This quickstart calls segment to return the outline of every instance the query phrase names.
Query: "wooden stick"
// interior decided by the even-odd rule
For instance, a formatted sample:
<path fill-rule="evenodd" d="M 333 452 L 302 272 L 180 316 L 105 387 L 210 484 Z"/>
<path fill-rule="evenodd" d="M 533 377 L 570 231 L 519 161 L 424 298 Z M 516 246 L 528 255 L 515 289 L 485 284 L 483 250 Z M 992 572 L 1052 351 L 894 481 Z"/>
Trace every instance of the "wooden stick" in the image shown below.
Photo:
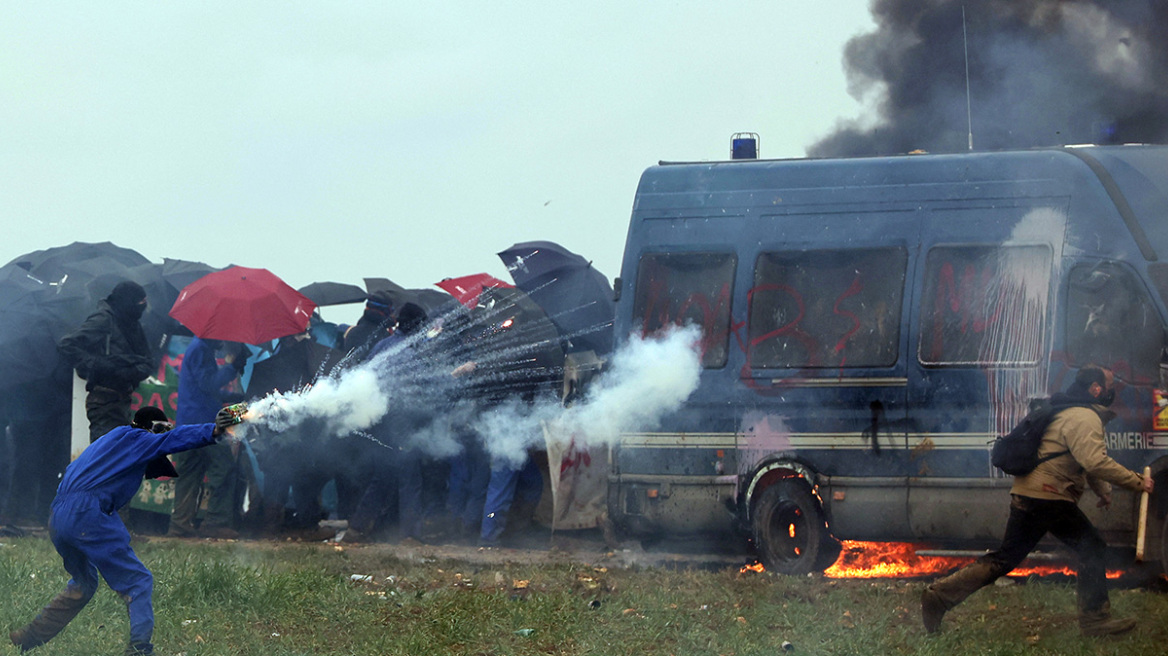
<path fill-rule="evenodd" d="M 1144 561 L 1147 527 L 1147 520 L 1149 500 L 1149 495 L 1145 490 L 1141 495 L 1139 509 L 1135 561 L 1140 562 Z M 1151 475 L 1151 471 L 1150 467 L 1144 467 L 1143 478 L 1148 479 Z"/>

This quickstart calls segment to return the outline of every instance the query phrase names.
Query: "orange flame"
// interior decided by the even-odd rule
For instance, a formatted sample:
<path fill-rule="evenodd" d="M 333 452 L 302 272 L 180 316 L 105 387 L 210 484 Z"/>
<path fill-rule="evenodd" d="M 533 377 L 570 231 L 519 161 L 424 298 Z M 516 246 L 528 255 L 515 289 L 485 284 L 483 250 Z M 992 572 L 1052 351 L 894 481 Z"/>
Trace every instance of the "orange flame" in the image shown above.
<path fill-rule="evenodd" d="M 825 577 L 838 579 L 849 578 L 867 579 L 874 578 L 909 578 L 939 576 L 947 574 L 974 561 L 974 557 L 924 556 L 916 554 L 925 546 L 913 543 L 846 541 L 841 541 L 842 547 L 840 556 L 835 563 L 824 572 Z M 1011 571 L 1009 577 L 1065 575 L 1073 576 L 1077 573 L 1073 567 L 1059 563 L 1040 564 L 1025 560 L 1024 565 Z M 754 572 L 759 573 L 766 571 L 762 563 L 755 561 L 740 568 L 740 573 Z M 1123 574 L 1123 570 L 1108 570 L 1106 576 L 1110 579 L 1119 579 Z"/>
<path fill-rule="evenodd" d="M 905 578 L 935 576 L 946 574 L 975 560 L 971 557 L 920 556 L 915 552 L 923 547 L 918 544 L 850 541 L 844 540 L 841 554 L 835 563 L 823 573 L 828 578 Z M 1023 565 L 1008 574 L 1013 577 L 1061 575 L 1074 576 L 1075 569 L 1062 563 L 1037 564 L 1026 560 Z M 1122 570 L 1107 570 L 1108 579 L 1117 579 L 1123 574 Z"/>

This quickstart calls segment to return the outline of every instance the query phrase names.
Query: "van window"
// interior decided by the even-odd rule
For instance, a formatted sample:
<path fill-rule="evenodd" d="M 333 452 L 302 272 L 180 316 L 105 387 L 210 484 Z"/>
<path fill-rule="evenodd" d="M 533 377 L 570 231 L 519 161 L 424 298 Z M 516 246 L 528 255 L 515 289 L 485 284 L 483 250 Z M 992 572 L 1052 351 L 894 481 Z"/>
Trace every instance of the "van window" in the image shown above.
<path fill-rule="evenodd" d="M 938 246 L 930 249 L 927 258 L 921 309 L 919 356 L 922 363 L 937 365 L 1035 365 L 1043 351 L 1051 272 L 1051 250 L 1045 245 L 1012 246 L 990 245 Z"/>
<path fill-rule="evenodd" d="M 633 310 L 635 319 L 648 335 L 670 324 L 684 325 L 691 322 L 702 328 L 702 365 L 707 368 L 723 367 L 727 362 L 730 327 L 730 302 L 737 257 L 731 253 L 650 253 L 642 256 L 638 268 Z"/>
<path fill-rule="evenodd" d="M 1069 277 L 1068 304 L 1066 310 L 1067 348 L 1075 367 L 1091 363 L 1108 366 L 1120 377 L 1129 383 L 1148 383 L 1158 380 L 1158 367 L 1163 330 L 1161 321 L 1145 289 L 1131 271 L 1113 262 L 1104 261 L 1093 265 L 1079 265 L 1072 268 Z"/>
<path fill-rule="evenodd" d="M 903 247 L 844 250 L 775 252 L 761 254 L 756 264 L 753 287 L 749 295 L 749 363 L 752 368 L 867 367 L 888 367 L 897 361 L 900 330 L 901 306 L 906 272 L 907 252 Z"/>

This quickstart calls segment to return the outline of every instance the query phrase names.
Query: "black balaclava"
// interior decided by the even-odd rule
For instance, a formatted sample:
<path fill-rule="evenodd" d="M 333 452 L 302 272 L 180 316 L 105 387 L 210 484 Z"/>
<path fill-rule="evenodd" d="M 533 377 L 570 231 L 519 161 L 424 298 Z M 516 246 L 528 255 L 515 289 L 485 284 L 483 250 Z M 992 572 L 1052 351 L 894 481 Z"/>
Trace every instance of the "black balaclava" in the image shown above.
<path fill-rule="evenodd" d="M 133 427 L 151 430 L 155 421 L 160 421 L 165 422 L 169 420 L 164 411 L 157 407 L 153 406 L 142 406 L 135 414 L 132 423 Z"/>
<path fill-rule="evenodd" d="M 142 286 L 132 281 L 122 281 L 116 285 L 106 300 L 120 319 L 135 321 L 140 319 L 146 307 L 142 302 L 148 296 Z"/>

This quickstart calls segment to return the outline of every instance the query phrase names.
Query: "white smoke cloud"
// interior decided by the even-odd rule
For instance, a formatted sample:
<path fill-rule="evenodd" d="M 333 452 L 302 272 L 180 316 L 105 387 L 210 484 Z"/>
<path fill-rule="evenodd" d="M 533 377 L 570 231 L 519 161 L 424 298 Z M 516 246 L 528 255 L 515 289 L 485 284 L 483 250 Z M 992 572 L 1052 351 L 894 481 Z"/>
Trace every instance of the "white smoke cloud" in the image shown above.
<path fill-rule="evenodd" d="M 516 469 L 526 461 L 529 448 L 541 448 L 544 443 L 544 425 L 555 435 L 571 435 L 579 448 L 618 443 L 621 433 L 647 430 L 655 427 L 663 416 L 678 409 L 697 387 L 701 369 L 698 345 L 701 336 L 699 328 L 688 326 L 684 328 L 673 328 L 653 337 L 634 336 L 614 354 L 604 373 L 593 382 L 584 400 L 576 405 L 566 408 L 550 399 L 531 404 L 513 402 L 499 405 L 480 415 L 473 426 L 482 438 L 488 453 Z"/>
<path fill-rule="evenodd" d="M 565 409 L 557 398 L 545 397 L 531 404 L 512 399 L 474 414 L 472 404 L 440 410 L 432 422 L 411 434 L 402 436 L 400 446 L 417 448 L 434 457 L 455 455 L 462 447 L 451 429 L 451 416 L 473 410 L 466 423 L 478 434 L 490 456 L 517 468 L 526 461 L 528 449 L 543 447 L 545 425 L 558 434 L 572 434 L 580 445 L 614 445 L 622 432 L 653 429 L 664 415 L 677 409 L 696 388 L 700 371 L 699 328 L 674 328 L 650 337 L 634 336 L 613 355 L 604 373 L 594 380 L 584 401 Z M 324 423 L 324 433 L 339 438 L 365 432 L 394 411 L 417 409 L 410 407 L 426 401 L 418 393 L 419 383 L 406 375 L 411 369 L 383 366 L 392 352 L 332 377 L 325 377 L 303 391 L 270 395 L 249 405 L 250 416 L 237 437 L 244 439 L 262 431 L 276 435 L 311 420 Z M 419 377 L 433 382 L 434 377 Z"/>

